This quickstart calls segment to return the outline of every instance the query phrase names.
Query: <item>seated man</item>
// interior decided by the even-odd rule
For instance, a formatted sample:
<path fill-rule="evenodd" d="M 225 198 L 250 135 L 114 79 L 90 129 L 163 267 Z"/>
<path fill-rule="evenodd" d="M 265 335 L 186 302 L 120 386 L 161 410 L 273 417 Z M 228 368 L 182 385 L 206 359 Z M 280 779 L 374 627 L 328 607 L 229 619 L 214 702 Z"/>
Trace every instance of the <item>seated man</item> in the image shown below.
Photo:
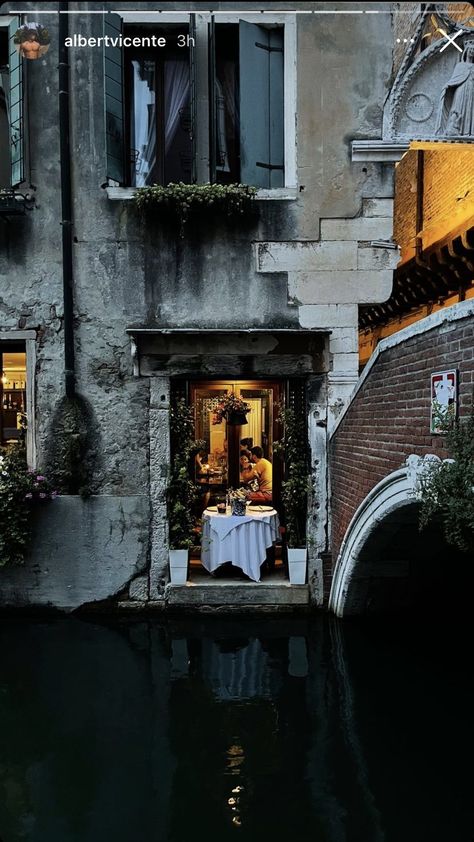
<path fill-rule="evenodd" d="M 263 451 L 261 447 L 256 446 L 251 449 L 253 466 L 248 473 L 248 479 L 257 478 L 258 482 L 258 491 L 253 492 L 249 495 L 249 499 L 254 502 L 271 502 L 272 498 L 272 465 L 270 461 L 263 457 Z"/>

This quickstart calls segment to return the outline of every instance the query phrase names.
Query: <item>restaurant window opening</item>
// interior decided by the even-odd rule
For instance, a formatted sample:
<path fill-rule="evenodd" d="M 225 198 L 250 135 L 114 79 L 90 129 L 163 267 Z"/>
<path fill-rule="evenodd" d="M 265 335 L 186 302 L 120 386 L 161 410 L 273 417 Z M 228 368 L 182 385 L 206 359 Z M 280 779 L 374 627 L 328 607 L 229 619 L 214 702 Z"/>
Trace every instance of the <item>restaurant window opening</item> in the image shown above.
<path fill-rule="evenodd" d="M 28 409 L 27 405 L 26 362 L 26 353 L 24 344 L 18 343 L 0 343 L 0 404 L 1 408 L 0 415 L 0 445 L 4 447 L 16 442 L 20 439 L 22 428 L 26 420 Z"/>
<path fill-rule="evenodd" d="M 215 381 L 191 384 L 190 399 L 195 415 L 195 437 L 205 444 L 195 458 L 194 478 L 201 490 L 198 515 L 209 505 L 216 505 L 225 499 L 228 488 L 246 487 L 253 494 L 260 494 L 275 506 L 280 497 L 281 479 L 281 459 L 273 454 L 273 444 L 280 435 L 278 406 L 284 396 L 283 384 L 275 381 Z M 223 399 L 232 395 L 250 408 L 246 414 L 220 417 L 219 407 Z"/>

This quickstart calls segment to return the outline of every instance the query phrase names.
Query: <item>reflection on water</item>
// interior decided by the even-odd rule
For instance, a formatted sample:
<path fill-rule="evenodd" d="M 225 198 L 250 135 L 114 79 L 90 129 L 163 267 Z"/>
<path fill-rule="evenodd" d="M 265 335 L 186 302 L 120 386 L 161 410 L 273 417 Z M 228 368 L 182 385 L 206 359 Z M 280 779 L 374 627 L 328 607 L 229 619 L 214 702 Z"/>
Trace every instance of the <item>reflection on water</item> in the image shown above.
<path fill-rule="evenodd" d="M 342 623 L 330 618 L 254 621 L 248 618 L 173 622 L 83 622 L 73 619 L 45 622 L 0 622 L 0 839 L 4 842 L 181 842 L 185 839 L 304 842 L 417 842 L 473 839 L 470 759 L 473 748 L 465 634 L 439 626 L 410 627 L 406 625 Z"/>

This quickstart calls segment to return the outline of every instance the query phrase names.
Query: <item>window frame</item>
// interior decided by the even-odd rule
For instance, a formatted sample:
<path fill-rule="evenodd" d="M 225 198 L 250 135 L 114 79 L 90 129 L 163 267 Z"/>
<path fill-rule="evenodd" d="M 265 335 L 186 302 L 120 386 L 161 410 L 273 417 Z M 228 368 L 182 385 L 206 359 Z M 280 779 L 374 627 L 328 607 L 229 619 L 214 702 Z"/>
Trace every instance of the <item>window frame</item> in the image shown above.
<path fill-rule="evenodd" d="M 265 14 L 264 23 L 282 25 L 284 36 L 284 186 L 277 188 L 258 188 L 257 198 L 264 199 L 296 200 L 298 185 L 297 176 L 297 145 L 296 126 L 297 92 L 297 36 L 296 15 L 290 12 Z M 190 26 L 191 14 L 194 14 L 199 40 L 199 31 L 207 31 L 208 25 L 213 18 L 216 24 L 223 23 L 237 24 L 241 20 L 251 23 L 259 23 L 260 19 L 257 15 L 244 12 L 240 13 L 231 13 L 217 10 L 211 14 L 207 13 L 149 12 L 121 12 L 119 16 L 123 26 L 144 23 L 156 23 L 157 25 L 182 23 Z M 109 185 L 107 192 L 109 199 L 116 200 L 132 199 L 136 188 Z M 210 170 L 209 154 L 207 162 L 207 180 L 202 165 L 203 149 L 196 151 L 197 183 L 204 183 L 209 180 Z M 200 137 L 209 135 L 198 105 L 197 124 L 197 133 Z M 196 50 L 203 46 L 196 40 Z M 207 106 L 209 120 L 209 99 Z"/>
<path fill-rule="evenodd" d="M 21 58 L 22 64 L 21 97 L 21 124 L 22 122 L 21 136 L 22 152 L 21 157 L 22 161 L 21 168 L 22 179 L 13 185 L 12 175 L 11 146 L 9 146 L 9 162 L 10 171 L 9 188 L 13 190 L 21 189 L 28 181 L 29 165 L 29 146 L 28 141 L 29 135 L 28 128 L 27 87 L 27 73 L 26 62 Z M 24 21 L 24 16 L 21 14 L 6 14 L 0 16 L 0 28 L 5 29 L 8 37 L 10 24 L 16 21 L 21 25 Z M 10 138 L 11 136 L 11 124 L 9 123 Z"/>
<path fill-rule="evenodd" d="M 154 51 L 153 48 L 140 48 L 140 53 L 144 58 L 154 60 L 157 73 L 157 81 L 160 91 L 160 95 L 157 99 L 157 104 L 155 118 L 157 161 L 154 168 L 160 173 L 156 179 L 158 183 L 166 183 L 163 175 L 165 168 L 165 140 L 163 127 L 164 123 L 164 102 L 163 98 L 165 57 L 160 49 Z M 123 91 L 124 115 L 125 165 L 126 180 L 130 183 L 132 179 L 133 167 L 131 132 L 131 120 L 132 76 L 130 60 L 130 56 L 134 48 L 126 47 L 123 53 Z M 157 24 L 159 35 L 164 35 L 160 28 L 161 17 Z M 191 95 L 191 78 L 190 80 L 190 97 Z M 128 25 L 123 20 L 122 25 Z M 166 22 L 165 26 L 170 23 Z"/>
<path fill-rule="evenodd" d="M 36 423 L 36 386 L 35 382 L 36 362 L 36 331 L 31 329 L 21 330 L 14 330 L 2 329 L 0 326 L 0 346 L 5 347 L 5 343 L 24 343 L 25 347 L 26 361 L 26 394 L 27 416 L 26 442 L 27 460 L 28 468 L 36 468 L 37 448 Z"/>

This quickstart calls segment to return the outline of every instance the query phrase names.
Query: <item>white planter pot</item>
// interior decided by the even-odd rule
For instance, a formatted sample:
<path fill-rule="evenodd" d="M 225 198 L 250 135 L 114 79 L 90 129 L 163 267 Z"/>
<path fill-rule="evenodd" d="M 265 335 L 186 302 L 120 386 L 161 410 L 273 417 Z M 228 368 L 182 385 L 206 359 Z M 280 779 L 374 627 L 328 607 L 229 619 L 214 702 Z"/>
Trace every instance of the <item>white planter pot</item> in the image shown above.
<path fill-rule="evenodd" d="M 181 585 L 186 584 L 188 567 L 188 549 L 174 550 L 169 549 L 170 580 L 171 584 Z"/>
<path fill-rule="evenodd" d="M 290 584 L 305 584 L 306 580 L 307 560 L 306 561 L 307 552 L 307 548 L 288 548 L 288 563 Z"/>

